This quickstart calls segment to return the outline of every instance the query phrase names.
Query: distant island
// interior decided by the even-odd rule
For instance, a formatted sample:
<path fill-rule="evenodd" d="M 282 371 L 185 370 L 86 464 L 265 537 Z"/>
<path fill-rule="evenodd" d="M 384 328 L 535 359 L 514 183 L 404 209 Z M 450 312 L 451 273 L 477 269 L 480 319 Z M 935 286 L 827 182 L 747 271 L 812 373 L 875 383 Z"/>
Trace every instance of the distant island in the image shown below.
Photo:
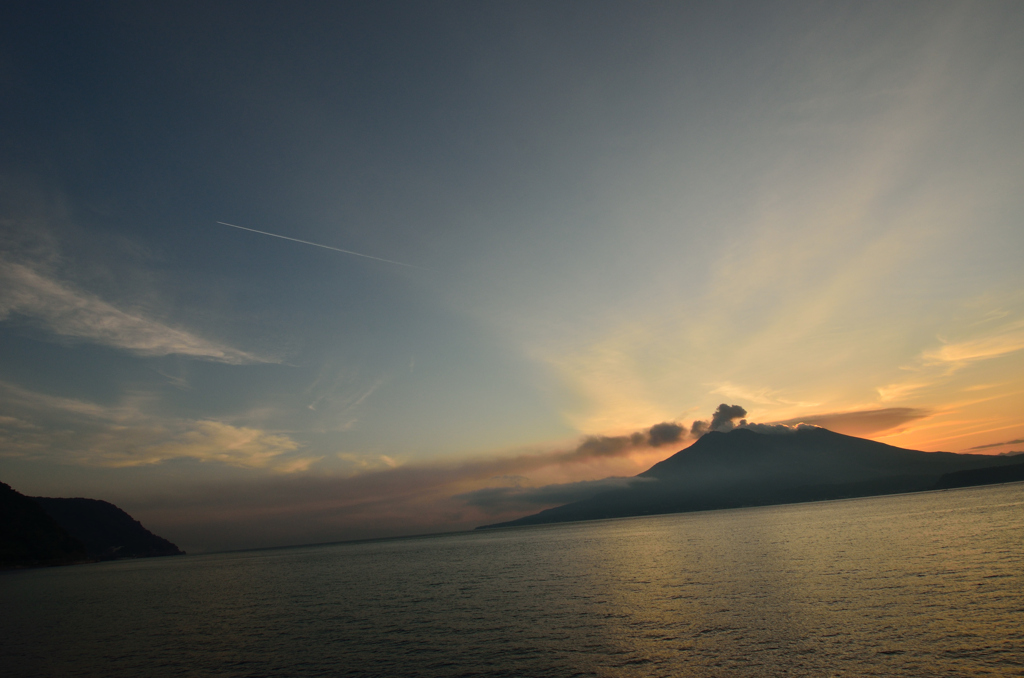
<path fill-rule="evenodd" d="M 74 564 L 124 558 L 182 555 L 183 551 L 169 541 L 152 533 L 125 512 L 113 504 L 96 499 L 31 497 L 23 495 L 4 483 L 0 483 L 0 567 L 8 568 Z"/>
<path fill-rule="evenodd" d="M 481 529 L 791 503 L 871 496 L 1024 480 L 1022 457 L 963 454 L 909 450 L 809 426 L 792 429 L 764 427 L 769 433 L 746 428 L 707 433 L 690 446 L 631 479 L 627 486 L 602 492 L 590 498 L 553 508 L 515 520 L 477 527 Z"/>

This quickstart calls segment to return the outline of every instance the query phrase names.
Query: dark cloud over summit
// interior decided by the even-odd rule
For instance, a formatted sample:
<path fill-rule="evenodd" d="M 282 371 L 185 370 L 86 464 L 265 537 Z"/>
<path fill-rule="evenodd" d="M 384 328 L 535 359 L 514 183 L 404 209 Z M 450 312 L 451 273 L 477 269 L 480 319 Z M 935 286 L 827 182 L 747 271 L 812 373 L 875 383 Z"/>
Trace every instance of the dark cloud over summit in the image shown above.
<path fill-rule="evenodd" d="M 685 437 L 686 429 L 678 424 L 667 422 L 663 422 L 655 425 L 646 431 L 637 431 L 628 435 L 614 436 L 587 436 L 576 449 L 566 454 L 566 459 L 578 459 L 619 456 L 630 449 L 648 446 L 653 447 L 676 442 Z"/>
<path fill-rule="evenodd" d="M 713 414 L 710 422 L 702 421 L 695 421 L 691 429 L 691 433 L 693 437 L 697 438 L 711 431 L 720 431 L 725 432 L 736 428 L 735 420 L 741 419 L 747 415 L 747 411 L 742 406 L 736 405 L 728 405 L 722 402 Z M 741 421 L 741 425 L 746 423 Z"/>
<path fill-rule="evenodd" d="M 649 431 L 648 446 L 655 447 L 665 444 L 676 442 L 686 435 L 686 429 L 678 424 L 665 422 L 651 427 Z"/>

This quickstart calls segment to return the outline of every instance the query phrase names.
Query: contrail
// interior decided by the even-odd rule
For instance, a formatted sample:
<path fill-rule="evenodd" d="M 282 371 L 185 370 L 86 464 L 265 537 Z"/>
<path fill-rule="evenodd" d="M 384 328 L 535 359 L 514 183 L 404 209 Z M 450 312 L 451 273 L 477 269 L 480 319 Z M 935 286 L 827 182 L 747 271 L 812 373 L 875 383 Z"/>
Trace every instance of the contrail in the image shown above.
<path fill-rule="evenodd" d="M 399 262 L 356 252 L 307 241 L 299 239 L 258 230 L 224 222 L 217 221 L 216 223 L 239 229 L 261 234 L 283 239 L 339 252 L 370 259 L 393 264 L 405 267 L 427 270 L 415 265 Z"/>

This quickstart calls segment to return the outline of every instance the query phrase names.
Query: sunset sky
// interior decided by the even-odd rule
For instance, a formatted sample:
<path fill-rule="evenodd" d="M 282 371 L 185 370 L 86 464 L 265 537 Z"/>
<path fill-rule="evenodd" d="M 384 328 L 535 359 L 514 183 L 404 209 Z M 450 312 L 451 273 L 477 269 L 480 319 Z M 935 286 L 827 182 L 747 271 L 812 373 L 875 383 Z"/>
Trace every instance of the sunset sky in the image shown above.
<path fill-rule="evenodd" d="M 289 3 L 5 3 L 0 12 L 0 480 L 25 494 L 110 500 L 188 551 L 201 551 L 464 529 L 537 511 L 643 470 L 693 441 L 687 434 L 660 446 L 647 432 L 655 424 L 706 421 L 720 404 L 739 405 L 750 422 L 805 422 L 911 449 L 1001 453 L 1024 449 L 1024 7 L 1019 2 L 587 2 Z M 474 490 L 506 487 L 507 503 L 480 505 Z"/>

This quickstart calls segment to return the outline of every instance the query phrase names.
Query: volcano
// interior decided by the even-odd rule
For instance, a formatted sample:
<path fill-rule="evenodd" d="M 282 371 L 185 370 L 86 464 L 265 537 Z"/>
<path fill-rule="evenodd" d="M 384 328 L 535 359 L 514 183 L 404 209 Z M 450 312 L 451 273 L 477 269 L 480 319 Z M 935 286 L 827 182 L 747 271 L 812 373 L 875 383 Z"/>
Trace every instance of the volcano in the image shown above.
<path fill-rule="evenodd" d="M 929 490 L 949 486 L 942 478 L 974 469 L 990 469 L 978 477 L 1012 480 L 1019 474 L 1002 474 L 1003 469 L 1019 465 L 1022 458 L 910 450 L 836 433 L 820 427 L 803 426 L 780 433 L 765 433 L 742 427 L 728 432 L 710 432 L 685 449 L 631 479 L 625 487 L 602 492 L 590 498 L 546 510 L 516 520 L 484 526 L 491 528 L 804 502 Z"/>

